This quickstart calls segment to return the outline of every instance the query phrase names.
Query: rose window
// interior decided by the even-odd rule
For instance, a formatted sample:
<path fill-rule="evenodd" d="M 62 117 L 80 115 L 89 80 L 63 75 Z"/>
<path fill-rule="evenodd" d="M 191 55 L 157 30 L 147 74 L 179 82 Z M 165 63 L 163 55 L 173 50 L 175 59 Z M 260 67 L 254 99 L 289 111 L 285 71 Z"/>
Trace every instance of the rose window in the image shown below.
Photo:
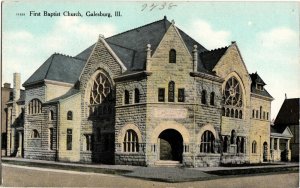
<path fill-rule="evenodd" d="M 90 100 L 90 104 L 101 104 L 106 97 L 108 96 L 111 91 L 110 84 L 108 79 L 103 73 L 99 73 L 96 77 L 94 81 L 91 89 Z"/>
<path fill-rule="evenodd" d="M 241 87 L 238 81 L 233 77 L 231 77 L 226 83 L 224 93 L 224 103 L 225 105 L 229 105 L 237 107 L 242 107 L 242 96 Z"/>

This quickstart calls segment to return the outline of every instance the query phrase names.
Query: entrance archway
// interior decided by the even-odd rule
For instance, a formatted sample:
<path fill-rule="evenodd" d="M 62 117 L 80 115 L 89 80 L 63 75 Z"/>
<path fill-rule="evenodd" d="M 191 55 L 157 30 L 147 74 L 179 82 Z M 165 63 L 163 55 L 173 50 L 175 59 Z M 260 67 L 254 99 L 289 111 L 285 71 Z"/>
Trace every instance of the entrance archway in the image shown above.
<path fill-rule="evenodd" d="M 178 161 L 182 162 L 183 144 L 183 139 L 181 134 L 177 131 L 173 129 L 167 129 L 160 133 L 160 134 L 158 138 L 159 140 L 159 160 L 167 160 Z"/>

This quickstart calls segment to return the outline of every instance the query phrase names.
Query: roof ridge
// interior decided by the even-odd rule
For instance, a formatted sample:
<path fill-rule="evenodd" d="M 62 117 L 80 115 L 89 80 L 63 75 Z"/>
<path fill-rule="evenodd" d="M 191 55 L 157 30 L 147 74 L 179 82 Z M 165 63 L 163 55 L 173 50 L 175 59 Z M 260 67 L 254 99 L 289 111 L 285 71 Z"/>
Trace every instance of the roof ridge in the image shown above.
<path fill-rule="evenodd" d="M 75 56 L 72 56 L 70 55 L 57 52 L 56 52 L 52 55 L 59 55 L 73 59 L 84 61 L 86 60 L 79 58 Z"/>
<path fill-rule="evenodd" d="M 212 52 L 225 49 L 228 49 L 229 46 L 223 46 L 225 47 L 216 48 L 214 49 L 201 52 L 199 53 L 202 54 Z"/>
<path fill-rule="evenodd" d="M 124 46 L 118 45 L 120 44 L 111 43 L 113 42 L 105 41 L 108 43 L 119 47 L 133 51 L 137 51 L 135 50 Z"/>
<path fill-rule="evenodd" d="M 131 29 L 117 34 L 109 37 L 107 38 L 104 39 L 109 39 L 116 36 L 129 32 L 140 28 L 145 27 L 158 22 L 163 21 L 168 21 L 166 17 L 166 15 L 163 19 L 152 22 L 145 25 L 144 25 Z"/>
<path fill-rule="evenodd" d="M 51 55 L 51 61 L 49 65 L 46 73 L 44 78 L 42 79 L 46 79 L 48 75 L 50 69 L 52 65 L 54 57 L 56 54 L 57 53 L 55 53 Z"/>

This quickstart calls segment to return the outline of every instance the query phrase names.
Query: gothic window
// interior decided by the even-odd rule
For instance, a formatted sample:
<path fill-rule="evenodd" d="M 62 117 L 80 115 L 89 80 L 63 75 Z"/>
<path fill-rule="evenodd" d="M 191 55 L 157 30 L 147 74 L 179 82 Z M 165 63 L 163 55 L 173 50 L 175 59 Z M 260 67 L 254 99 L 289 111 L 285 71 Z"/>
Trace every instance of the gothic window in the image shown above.
<path fill-rule="evenodd" d="M 91 89 L 90 100 L 90 104 L 94 105 L 99 104 L 101 104 L 104 100 L 108 96 L 111 91 L 111 87 L 108 78 L 102 73 L 100 73 L 96 76 Z"/>
<path fill-rule="evenodd" d="M 67 129 L 67 134 L 66 143 L 67 145 L 66 146 L 67 150 L 72 150 L 72 129 Z"/>
<path fill-rule="evenodd" d="M 235 113 L 235 118 L 238 118 L 238 110 L 236 108 Z"/>
<path fill-rule="evenodd" d="M 174 96 L 175 86 L 175 82 L 174 81 L 170 81 L 168 85 L 168 102 L 174 102 L 175 94 Z"/>
<path fill-rule="evenodd" d="M 40 100 L 36 99 L 34 99 L 30 101 L 28 107 L 28 114 L 37 114 L 42 112 L 42 107 L 41 109 L 42 104 Z"/>
<path fill-rule="evenodd" d="M 232 108 L 231 111 L 230 115 L 233 119 L 234 115 L 234 110 Z"/>
<path fill-rule="evenodd" d="M 130 91 L 126 90 L 124 92 L 124 104 L 129 104 L 129 92 Z"/>
<path fill-rule="evenodd" d="M 235 77 L 232 77 L 226 82 L 224 91 L 225 101 L 225 105 L 228 105 L 238 107 L 242 107 L 242 94 L 241 87 L 239 83 Z"/>
<path fill-rule="evenodd" d="M 258 118 L 258 110 L 256 110 L 256 118 Z"/>
<path fill-rule="evenodd" d="M 67 120 L 73 120 L 73 115 L 72 111 L 68 111 L 67 114 Z"/>
<path fill-rule="evenodd" d="M 169 52 L 169 63 L 176 63 L 176 51 L 173 49 L 172 48 Z"/>
<path fill-rule="evenodd" d="M 235 130 L 232 130 L 231 133 L 231 135 L 230 139 L 231 137 L 230 143 L 232 144 L 236 144 L 236 134 Z"/>
<path fill-rule="evenodd" d="M 211 92 L 210 97 L 210 105 L 214 105 L 215 101 L 214 103 L 215 99 L 214 101 L 215 95 L 215 93 L 213 92 Z"/>
<path fill-rule="evenodd" d="M 228 107 L 226 110 L 226 116 L 229 117 L 230 115 L 230 109 Z"/>
<path fill-rule="evenodd" d="M 262 119 L 262 106 L 260 106 L 260 119 Z"/>
<path fill-rule="evenodd" d="M 53 110 L 50 110 L 49 113 L 49 120 L 52 120 L 50 121 L 54 120 L 54 114 Z"/>
<path fill-rule="evenodd" d="M 202 104 L 206 104 L 206 90 L 202 90 L 201 97 L 201 102 Z"/>
<path fill-rule="evenodd" d="M 256 141 L 253 141 L 252 144 L 252 153 L 256 153 L 257 145 Z"/>
<path fill-rule="evenodd" d="M 267 120 L 269 120 L 269 113 L 267 111 Z"/>
<path fill-rule="evenodd" d="M 52 150 L 53 150 L 53 141 L 54 143 L 53 136 L 53 128 L 49 128 L 49 149 Z"/>
<path fill-rule="evenodd" d="M 139 103 L 140 101 L 140 94 L 139 89 L 136 88 L 134 94 L 134 103 Z"/>
<path fill-rule="evenodd" d="M 124 138 L 123 147 L 123 151 L 126 152 L 138 152 L 139 150 L 139 144 L 137 135 L 135 131 L 131 129 L 127 131 Z"/>
<path fill-rule="evenodd" d="M 33 131 L 32 129 L 31 138 L 40 138 L 39 132 L 35 129 Z"/>
<path fill-rule="evenodd" d="M 255 110 L 253 108 L 252 113 L 252 118 L 256 117 L 255 116 Z"/>
<path fill-rule="evenodd" d="M 165 100 L 165 88 L 159 88 L 158 91 L 158 101 L 160 102 L 164 102 Z"/>
<path fill-rule="evenodd" d="M 265 112 L 263 112 L 263 119 L 265 119 Z"/>
<path fill-rule="evenodd" d="M 222 116 L 225 116 L 225 108 L 223 106 L 222 111 Z"/>
<path fill-rule="evenodd" d="M 242 116 L 242 110 L 240 110 L 239 113 L 239 119 L 242 119 L 243 114 Z"/>
<path fill-rule="evenodd" d="M 212 132 L 207 130 L 208 131 L 206 131 L 202 134 L 201 139 L 200 152 L 205 153 L 213 153 L 214 151 L 214 144 L 215 140 L 214 136 Z"/>
<path fill-rule="evenodd" d="M 178 88 L 178 102 L 184 102 L 185 100 L 185 92 L 184 88 L 180 88 L 179 90 Z"/>

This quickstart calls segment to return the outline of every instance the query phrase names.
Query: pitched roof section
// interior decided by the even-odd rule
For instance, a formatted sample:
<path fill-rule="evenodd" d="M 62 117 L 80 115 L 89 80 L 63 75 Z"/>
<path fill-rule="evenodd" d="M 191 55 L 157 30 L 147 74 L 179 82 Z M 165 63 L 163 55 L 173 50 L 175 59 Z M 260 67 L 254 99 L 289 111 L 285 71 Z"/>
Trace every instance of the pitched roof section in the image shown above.
<path fill-rule="evenodd" d="M 259 83 L 263 85 L 263 86 L 266 85 L 265 83 L 260 76 L 256 73 L 253 73 L 249 75 L 252 81 L 251 86 L 251 92 L 255 94 L 271 98 L 273 98 L 264 87 L 263 90 L 261 90 L 257 89 L 256 84 L 257 83 Z"/>
<path fill-rule="evenodd" d="M 290 99 L 285 99 L 276 118 L 274 123 L 276 127 L 279 127 L 289 125 L 299 125 L 299 118 L 300 98 L 294 98 Z"/>
<path fill-rule="evenodd" d="M 83 68 L 85 63 L 85 61 L 80 59 L 60 54 L 52 54 L 34 73 L 23 85 L 24 86 L 28 86 L 28 85 L 43 81 L 44 79 L 62 82 L 74 84 L 78 79 Z"/>
<path fill-rule="evenodd" d="M 172 24 L 164 16 L 164 19 L 130 30 L 113 36 L 105 39 L 112 49 L 124 64 L 128 71 L 136 71 L 145 69 L 146 55 L 146 48 L 147 44 L 151 44 L 152 55 L 153 54 L 168 29 Z M 198 46 L 198 51 L 200 52 L 207 51 L 204 47 L 181 30 L 177 28 L 184 42 L 191 54 L 193 50 L 193 46 L 196 45 Z M 88 48 L 76 56 L 76 57 L 87 60 L 93 49 L 93 45 Z"/>
<path fill-rule="evenodd" d="M 224 55 L 228 48 L 229 47 L 222 47 L 224 48 L 220 48 L 209 51 L 205 51 L 201 53 L 200 54 L 200 59 L 205 69 L 211 72 L 216 65 L 219 61 L 223 55 Z"/>

